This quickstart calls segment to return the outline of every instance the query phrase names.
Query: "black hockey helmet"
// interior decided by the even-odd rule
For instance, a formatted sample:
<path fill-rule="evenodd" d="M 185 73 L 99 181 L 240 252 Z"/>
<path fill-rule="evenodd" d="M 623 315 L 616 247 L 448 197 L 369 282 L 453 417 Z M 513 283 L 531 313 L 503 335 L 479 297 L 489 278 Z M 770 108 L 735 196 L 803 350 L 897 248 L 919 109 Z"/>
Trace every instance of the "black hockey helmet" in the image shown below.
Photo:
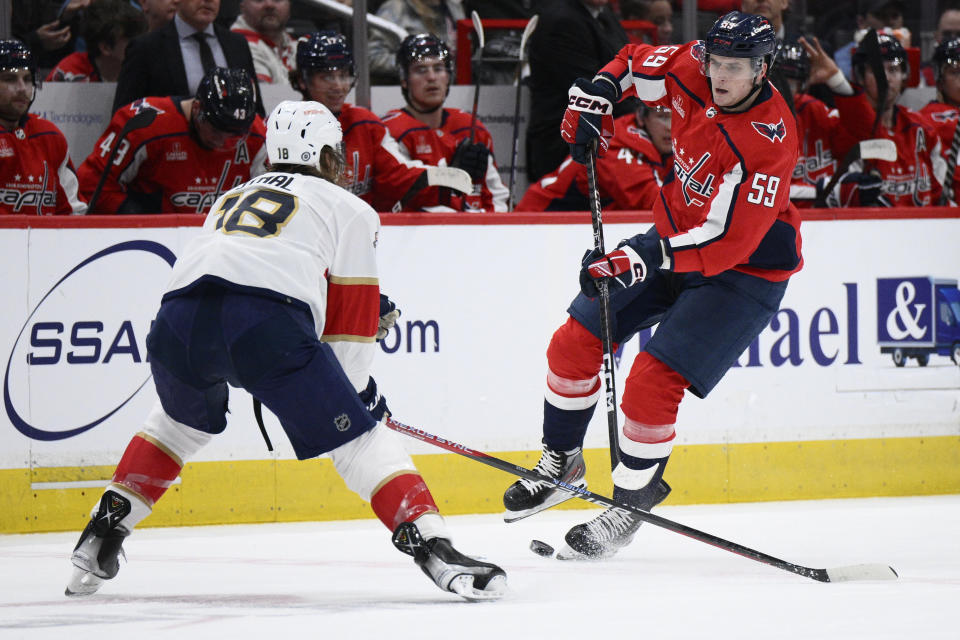
<path fill-rule="evenodd" d="M 27 69 L 30 71 L 34 86 L 39 87 L 41 83 L 39 77 L 36 59 L 29 47 L 19 40 L 15 39 L 0 39 L 0 71 L 10 71 L 22 69 Z"/>
<path fill-rule="evenodd" d="M 298 71 L 302 74 L 308 71 L 329 71 L 341 69 L 347 69 L 351 76 L 355 74 L 354 59 L 345 36 L 334 31 L 319 31 L 311 34 L 298 42 L 296 58 Z"/>
<path fill-rule="evenodd" d="M 247 133 L 256 116 L 256 86 L 246 70 L 239 68 L 214 68 L 205 74 L 198 87 L 195 98 L 200 108 L 199 116 L 217 129 L 224 132 L 242 135 Z"/>
<path fill-rule="evenodd" d="M 933 64 L 938 81 L 942 75 L 942 69 L 944 65 L 960 65 L 960 38 L 952 38 L 940 42 L 935 49 L 933 55 Z"/>
<path fill-rule="evenodd" d="M 780 47 L 777 57 L 776 66 L 785 77 L 806 82 L 810 73 L 811 65 L 809 57 L 804 47 L 797 43 L 783 43 Z"/>
<path fill-rule="evenodd" d="M 907 57 L 904 49 L 898 38 L 892 35 L 885 33 L 878 33 L 877 38 L 879 49 L 881 59 L 885 62 L 891 62 L 899 66 L 905 75 L 909 74 L 909 66 Z M 864 70 L 868 64 L 867 55 L 862 49 L 862 47 L 858 47 L 852 54 L 852 66 L 862 79 Z"/>
<path fill-rule="evenodd" d="M 778 44 L 776 34 L 771 24 L 764 16 L 732 11 L 717 20 L 708 32 L 704 41 L 705 61 L 712 55 L 740 58 L 756 58 L 766 62 L 769 70 L 775 60 Z"/>
<path fill-rule="evenodd" d="M 429 57 L 437 57 L 443 61 L 449 74 L 453 74 L 453 61 L 449 48 L 443 40 L 429 33 L 411 34 L 404 38 L 396 54 L 396 62 L 401 80 L 405 80 L 411 63 Z"/>

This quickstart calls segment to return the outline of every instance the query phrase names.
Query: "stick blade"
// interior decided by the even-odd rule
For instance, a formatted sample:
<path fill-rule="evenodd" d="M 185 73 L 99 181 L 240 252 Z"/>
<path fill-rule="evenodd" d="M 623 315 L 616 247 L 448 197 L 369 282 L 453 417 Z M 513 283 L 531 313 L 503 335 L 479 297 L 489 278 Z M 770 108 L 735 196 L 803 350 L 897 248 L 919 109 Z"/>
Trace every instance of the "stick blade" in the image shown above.
<path fill-rule="evenodd" d="M 479 47 L 481 51 L 485 45 L 485 38 L 484 29 L 479 14 L 475 10 L 471 12 L 471 18 L 475 32 L 476 32 L 479 42 Z"/>
<path fill-rule="evenodd" d="M 882 564 L 860 564 L 826 569 L 826 571 L 829 582 L 838 582 L 872 580 L 895 580 L 899 577 L 897 573 L 892 567 Z"/>
<path fill-rule="evenodd" d="M 521 37 L 520 52 L 521 53 L 520 57 L 523 58 L 524 51 L 526 50 L 526 46 L 529 39 L 536 28 L 539 19 L 539 15 L 535 14 L 530 19 L 524 29 Z"/>
<path fill-rule="evenodd" d="M 887 139 L 870 139 L 859 142 L 860 154 L 861 159 L 872 159 L 890 161 L 895 161 L 897 158 L 897 150 L 896 145 L 893 140 Z"/>

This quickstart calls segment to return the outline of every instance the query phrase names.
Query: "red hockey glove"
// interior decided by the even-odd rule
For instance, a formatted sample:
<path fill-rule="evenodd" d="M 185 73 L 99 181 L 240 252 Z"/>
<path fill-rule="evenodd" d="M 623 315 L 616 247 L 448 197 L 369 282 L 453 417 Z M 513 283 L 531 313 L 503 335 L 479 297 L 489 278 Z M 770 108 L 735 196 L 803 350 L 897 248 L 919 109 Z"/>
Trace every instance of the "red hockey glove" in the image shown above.
<path fill-rule="evenodd" d="M 607 278 L 611 291 L 621 288 L 627 288 L 646 279 L 652 270 L 662 268 L 669 253 L 668 244 L 661 239 L 653 228 L 650 232 L 635 236 L 621 242 L 616 250 L 604 256 L 595 248 L 584 255 L 580 277 L 581 292 L 588 297 L 597 297 L 598 293 L 596 282 L 603 278 Z"/>
<path fill-rule="evenodd" d="M 617 100 L 616 90 L 612 84 L 605 80 L 592 82 L 580 77 L 568 91 L 568 106 L 561 125 L 561 135 L 570 146 L 572 159 L 581 164 L 586 164 L 592 140 L 598 139 L 597 157 L 602 157 L 608 148 L 608 139 L 613 137 L 614 132 L 613 111 L 613 102 Z"/>

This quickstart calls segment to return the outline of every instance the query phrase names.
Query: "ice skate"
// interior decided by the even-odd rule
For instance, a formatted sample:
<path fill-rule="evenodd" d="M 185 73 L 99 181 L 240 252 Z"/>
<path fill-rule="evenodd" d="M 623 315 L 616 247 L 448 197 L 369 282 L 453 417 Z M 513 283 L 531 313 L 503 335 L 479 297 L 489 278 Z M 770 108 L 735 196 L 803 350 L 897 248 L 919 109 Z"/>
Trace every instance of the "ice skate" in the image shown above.
<path fill-rule="evenodd" d="M 643 521 L 630 512 L 619 508 L 609 508 L 588 522 L 574 526 L 565 536 L 566 545 L 556 554 L 559 560 L 601 560 L 611 557 L 633 540 L 634 535 Z M 614 499 L 647 511 L 664 500 L 670 492 L 670 487 L 662 479 L 650 490 L 629 491 L 614 487 Z"/>
<path fill-rule="evenodd" d="M 512 485 L 505 491 L 503 498 L 505 508 L 504 521 L 508 523 L 517 521 L 552 507 L 573 497 L 573 494 L 563 491 L 548 483 L 523 478 Z M 581 448 L 566 452 L 557 451 L 549 447 L 544 443 L 542 456 L 533 471 L 579 488 L 586 488 L 585 467 Z"/>
<path fill-rule="evenodd" d="M 491 600 L 501 598 L 507 591 L 506 573 L 499 567 L 464 555 L 458 551 L 444 538 L 423 539 L 417 526 L 411 522 L 400 523 L 393 534 L 393 543 L 401 551 L 413 557 L 415 562 L 434 583 L 442 590 L 451 592 L 471 601 Z"/>
<path fill-rule="evenodd" d="M 85 527 L 71 557 L 74 569 L 65 590 L 66 596 L 82 596 L 94 594 L 105 581 L 114 578 L 119 570 L 119 558 L 123 553 L 122 544 L 129 531 L 118 523 L 131 511 L 130 501 L 116 492 L 107 490 L 101 499 L 98 510 Z"/>

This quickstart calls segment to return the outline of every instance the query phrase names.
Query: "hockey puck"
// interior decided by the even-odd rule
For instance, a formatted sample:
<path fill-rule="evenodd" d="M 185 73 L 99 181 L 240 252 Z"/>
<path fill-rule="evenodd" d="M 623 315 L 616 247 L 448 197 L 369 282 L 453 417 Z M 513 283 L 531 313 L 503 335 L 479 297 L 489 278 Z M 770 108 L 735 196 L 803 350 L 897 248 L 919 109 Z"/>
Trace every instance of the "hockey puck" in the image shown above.
<path fill-rule="evenodd" d="M 552 557 L 555 551 L 553 547 L 544 542 L 533 539 L 530 544 L 530 550 L 539 555 L 545 557 Z"/>

